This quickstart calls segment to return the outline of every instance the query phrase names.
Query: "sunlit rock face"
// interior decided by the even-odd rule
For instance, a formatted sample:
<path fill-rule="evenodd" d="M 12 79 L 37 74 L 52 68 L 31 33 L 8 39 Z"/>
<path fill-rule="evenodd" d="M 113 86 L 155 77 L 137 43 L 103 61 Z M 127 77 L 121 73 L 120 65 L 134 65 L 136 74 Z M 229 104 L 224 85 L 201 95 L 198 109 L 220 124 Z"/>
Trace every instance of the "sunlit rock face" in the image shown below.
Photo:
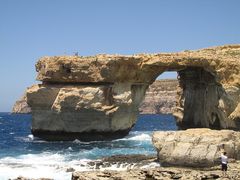
<path fill-rule="evenodd" d="M 190 127 L 206 127 L 218 129 L 240 129 L 240 52 L 240 45 L 229 45 L 224 46 L 193 51 L 187 51 L 176 53 L 142 54 L 130 56 L 114 55 L 99 55 L 87 57 L 73 56 L 64 56 L 44 57 L 39 60 L 36 65 L 36 69 L 38 73 L 37 80 L 42 81 L 42 84 L 33 86 L 27 90 L 27 101 L 31 108 L 33 113 L 32 130 L 33 134 L 51 140 L 65 139 L 67 140 L 76 138 L 85 140 L 110 139 L 125 136 L 135 123 L 137 118 L 139 106 L 144 97 L 147 87 L 154 82 L 157 77 L 162 73 L 166 71 L 177 71 L 179 75 L 179 82 L 177 100 L 177 105 L 173 113 L 176 118 L 179 128 L 186 129 Z"/>
<path fill-rule="evenodd" d="M 138 111 L 138 105 L 141 101 L 146 89 L 146 85 L 138 85 L 132 86 L 131 84 L 119 83 L 120 84 L 98 85 L 51 85 L 35 85 L 28 90 L 28 103 L 31 107 L 32 111 L 32 133 L 36 136 L 51 140 L 69 140 L 80 139 L 85 141 L 111 139 L 122 137 L 127 135 L 131 128 L 136 122 Z"/>
<path fill-rule="evenodd" d="M 162 80 L 157 80 L 152 83 L 147 90 L 144 99 L 141 104 L 139 108 L 140 113 L 143 114 L 172 114 L 173 111 L 176 106 L 177 89 L 176 88 L 178 85 L 178 80 L 176 79 L 160 79 Z M 12 113 L 31 113 L 31 109 L 28 105 L 26 101 L 27 101 L 26 94 L 25 94 L 20 98 L 22 99 L 17 100 L 14 105 L 12 111 Z"/>

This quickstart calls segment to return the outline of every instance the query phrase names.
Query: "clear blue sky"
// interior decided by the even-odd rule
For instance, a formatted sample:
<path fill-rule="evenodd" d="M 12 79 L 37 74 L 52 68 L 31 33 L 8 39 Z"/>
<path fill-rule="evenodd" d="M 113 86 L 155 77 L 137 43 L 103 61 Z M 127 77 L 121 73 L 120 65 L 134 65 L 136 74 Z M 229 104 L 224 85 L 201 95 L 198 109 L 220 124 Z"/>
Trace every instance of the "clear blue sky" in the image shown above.
<path fill-rule="evenodd" d="M 78 51 L 80 55 L 93 55 L 98 53 L 123 54 L 167 52 L 178 51 L 189 49 L 195 49 L 212 46 L 227 44 L 240 43 L 240 0 L 165 0 L 97 0 L 41 0 L 37 1 L 31 0 L 0 0 L 0 60 L 1 64 L 0 79 L 1 83 L 0 92 L 0 111 L 10 111 L 14 102 L 21 96 L 26 88 L 35 82 L 36 73 L 34 65 L 38 58 L 46 55 L 50 56 L 68 54 Z M 167 74 L 166 77 L 171 77 L 172 74 Z"/>

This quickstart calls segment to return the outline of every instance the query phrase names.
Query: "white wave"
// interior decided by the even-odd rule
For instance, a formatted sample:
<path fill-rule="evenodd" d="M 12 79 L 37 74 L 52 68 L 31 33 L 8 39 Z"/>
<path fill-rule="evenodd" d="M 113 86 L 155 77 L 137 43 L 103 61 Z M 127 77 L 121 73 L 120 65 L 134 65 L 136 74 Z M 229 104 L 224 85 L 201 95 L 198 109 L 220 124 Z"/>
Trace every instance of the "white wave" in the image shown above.
<path fill-rule="evenodd" d="M 115 163 L 117 164 L 112 164 L 112 165 L 108 167 L 104 167 L 100 166 L 100 171 L 110 170 L 117 171 L 125 171 L 131 169 L 133 169 L 134 168 L 136 164 L 121 163 Z"/>
<path fill-rule="evenodd" d="M 160 167 L 160 163 L 154 162 L 153 161 L 152 163 L 145 165 L 139 168 L 143 169 L 147 169 L 152 168 Z"/>
<path fill-rule="evenodd" d="M 77 139 L 73 140 L 75 141 L 71 141 L 74 143 L 79 144 L 90 144 L 92 142 L 87 142 L 81 141 Z"/>
<path fill-rule="evenodd" d="M 88 142 L 77 140 L 79 139 L 74 139 L 76 140 L 72 141 L 73 143 L 80 144 L 89 144 L 98 143 L 107 142 L 105 141 L 88 141 Z"/>
<path fill-rule="evenodd" d="M 7 157 L 0 159 L 0 179 L 4 179 L 15 178 L 19 176 L 22 176 L 30 178 L 42 178 L 40 177 L 52 178 L 62 180 L 70 179 L 71 177 L 71 173 L 67 173 L 66 170 L 68 167 L 66 162 L 64 162 L 64 158 L 62 155 L 58 154 L 43 153 L 41 154 L 32 154 L 22 155 L 15 158 L 11 157 Z"/>
<path fill-rule="evenodd" d="M 72 147 L 68 147 L 69 152 L 70 151 L 73 151 Z"/>
<path fill-rule="evenodd" d="M 115 141 L 129 140 L 138 141 L 151 141 L 152 139 L 151 135 L 147 133 L 138 133 L 136 134 L 132 134 L 124 138 L 116 140 Z"/>
<path fill-rule="evenodd" d="M 39 154 L 31 154 L 23 155 L 16 157 L 7 157 L 0 159 L 0 180 L 3 179 L 15 178 L 19 176 L 23 176 L 29 178 L 51 178 L 59 180 L 67 180 L 71 179 L 72 172 L 67 172 L 68 168 L 72 168 L 78 171 L 87 171 L 96 169 L 88 163 L 93 160 L 85 159 L 68 161 L 66 155 L 55 153 L 57 154 L 47 153 L 46 152 Z"/>
<path fill-rule="evenodd" d="M 96 169 L 96 165 L 93 166 L 90 162 L 94 160 L 87 159 L 73 160 L 67 160 L 69 159 L 68 155 L 64 154 L 52 153 L 45 152 L 38 154 L 30 154 L 22 155 L 15 157 L 5 157 L 0 159 L 0 180 L 5 179 L 15 178 L 19 176 L 30 178 L 50 178 L 58 180 L 67 180 L 71 179 L 72 172 L 67 172 L 68 169 L 72 168 L 78 171 L 88 171 Z"/>
<path fill-rule="evenodd" d="M 145 141 L 151 141 L 151 136 L 149 134 L 145 134 L 143 133 L 141 134 L 130 138 L 127 140 L 132 140 Z"/>
<path fill-rule="evenodd" d="M 81 159 L 77 159 L 71 160 L 68 154 L 64 154 L 44 152 L 39 154 L 30 154 L 22 155 L 15 157 L 6 157 L 0 159 L 0 180 L 3 179 L 15 178 L 19 176 L 23 176 L 29 178 L 40 178 L 42 177 L 55 179 L 60 180 L 67 180 L 71 179 L 72 172 L 67 172 L 68 169 L 72 168 L 78 171 L 90 171 L 97 170 L 97 164 L 100 160 Z M 105 170 L 115 170 L 119 171 L 126 170 L 134 168 L 136 164 L 119 163 L 115 163 L 108 166 L 98 166 L 98 170 L 102 171 Z M 161 166 L 156 163 L 151 163 L 146 165 L 141 168 L 149 168 Z"/>
<path fill-rule="evenodd" d="M 81 143 L 81 141 L 77 139 L 76 139 L 72 142 L 75 143 Z"/>
<path fill-rule="evenodd" d="M 32 142 L 43 143 L 47 143 L 49 142 L 35 137 L 31 134 L 27 135 L 29 136 L 23 137 L 17 137 L 13 138 L 21 142 Z"/>
<path fill-rule="evenodd" d="M 29 140 L 34 140 L 34 136 L 31 134 L 28 135 Z"/>
<path fill-rule="evenodd" d="M 55 168 L 43 166 L 33 167 L 24 167 L 12 168 L 8 166 L 0 165 L 0 179 L 5 180 L 5 179 L 16 178 L 20 176 L 26 177 L 29 178 L 40 178 L 42 177 L 56 179 L 63 180 L 67 180 L 71 179 L 71 173 L 66 173 L 65 171 L 59 170 Z"/>

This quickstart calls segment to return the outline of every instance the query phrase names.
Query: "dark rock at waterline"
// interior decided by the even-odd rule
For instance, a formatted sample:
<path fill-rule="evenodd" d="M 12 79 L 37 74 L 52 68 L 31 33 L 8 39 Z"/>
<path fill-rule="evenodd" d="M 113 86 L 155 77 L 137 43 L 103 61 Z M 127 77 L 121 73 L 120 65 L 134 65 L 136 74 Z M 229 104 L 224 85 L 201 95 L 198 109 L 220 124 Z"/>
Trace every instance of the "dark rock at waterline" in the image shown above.
<path fill-rule="evenodd" d="M 67 168 L 66 171 L 67 172 L 74 172 L 76 170 L 74 168 L 70 167 L 71 168 Z"/>
<path fill-rule="evenodd" d="M 77 139 L 81 141 L 88 141 L 86 142 L 93 141 L 97 141 L 110 140 L 119 139 L 124 137 L 127 136 L 131 128 L 127 129 L 115 131 L 111 131 L 107 132 L 102 131 L 98 132 L 99 131 L 80 132 L 73 132 L 55 131 L 49 131 L 34 129 L 31 130 L 32 134 L 37 137 L 44 139 L 48 141 L 72 141 Z"/>

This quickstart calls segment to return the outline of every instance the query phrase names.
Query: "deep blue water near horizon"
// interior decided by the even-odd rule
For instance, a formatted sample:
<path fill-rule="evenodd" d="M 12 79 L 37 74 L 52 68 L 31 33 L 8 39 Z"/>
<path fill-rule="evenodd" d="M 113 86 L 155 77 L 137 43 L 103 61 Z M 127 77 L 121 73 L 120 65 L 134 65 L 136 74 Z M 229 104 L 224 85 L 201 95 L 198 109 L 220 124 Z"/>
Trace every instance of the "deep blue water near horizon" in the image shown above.
<path fill-rule="evenodd" d="M 90 170 L 86 163 L 90 161 L 99 159 L 103 157 L 122 154 L 139 154 L 152 155 L 157 154 L 151 142 L 151 136 L 152 132 L 158 130 L 158 131 L 175 130 L 177 129 L 175 120 L 172 115 L 150 115 L 152 114 L 144 115 L 139 115 L 137 122 L 133 129 L 130 131 L 129 135 L 121 139 L 110 141 L 104 141 L 82 142 L 78 140 L 72 141 L 56 141 L 50 142 L 31 136 L 31 115 L 22 114 L 0 113 L 0 180 L 4 180 L 10 178 L 15 178 L 20 175 L 31 178 L 46 177 L 57 179 L 70 179 L 72 173 L 67 173 L 66 169 L 72 167 L 78 170 Z"/>

